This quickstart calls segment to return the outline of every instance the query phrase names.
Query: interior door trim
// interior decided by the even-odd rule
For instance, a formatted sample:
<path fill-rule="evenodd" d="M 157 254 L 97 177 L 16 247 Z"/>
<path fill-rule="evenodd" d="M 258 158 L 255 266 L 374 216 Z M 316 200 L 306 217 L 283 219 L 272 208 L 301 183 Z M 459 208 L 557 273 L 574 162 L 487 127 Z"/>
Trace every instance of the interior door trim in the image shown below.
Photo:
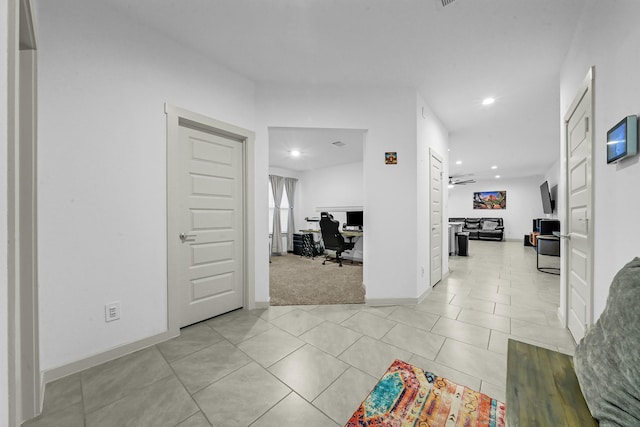
<path fill-rule="evenodd" d="M 177 172 L 177 152 L 180 140 L 179 133 L 179 126 L 193 127 L 212 133 L 225 136 L 243 142 L 244 186 L 244 194 L 243 207 L 245 215 L 244 228 L 244 272 L 243 307 L 247 309 L 255 309 L 255 202 L 255 183 L 253 166 L 255 162 L 255 135 L 252 131 L 239 127 L 165 103 L 165 112 L 167 119 L 166 165 L 167 169 L 167 291 L 167 308 L 168 330 L 171 335 L 178 336 L 180 327 L 178 274 L 177 270 L 171 260 L 175 259 L 175 255 L 180 246 L 174 226 L 178 213 L 171 203 L 173 194 L 177 191 L 177 186 L 171 179 Z"/>
<path fill-rule="evenodd" d="M 444 255 L 445 251 L 444 246 L 444 237 L 449 235 L 445 231 L 444 222 L 445 224 L 444 205 L 444 190 L 442 170 L 441 168 L 440 185 L 440 206 L 441 210 L 440 231 L 440 247 L 441 251 L 440 256 L 440 278 L 437 282 L 433 283 L 431 262 L 433 257 L 432 250 L 432 242 L 434 237 L 433 228 L 433 216 L 431 194 L 433 179 L 432 158 L 437 160 L 440 164 L 442 169 L 444 161 L 442 156 L 431 147 L 429 150 L 429 239 L 430 243 L 429 248 L 429 288 L 433 287 L 443 279 L 444 275 L 444 271 L 443 267 L 444 263 Z"/>
<path fill-rule="evenodd" d="M 594 99 L 594 77 L 595 67 L 591 66 L 588 71 L 572 102 L 566 111 L 563 120 L 564 143 L 563 152 L 564 160 L 563 164 L 564 174 L 562 173 L 564 196 L 561 200 L 564 204 L 563 208 L 562 230 L 569 225 L 569 202 L 570 192 L 568 187 L 569 183 L 569 158 L 568 154 L 569 146 L 568 124 L 577 107 L 585 96 L 590 96 L 590 107 L 588 112 L 591 123 L 594 123 L 595 108 Z M 593 323 L 593 273 L 595 261 L 593 257 L 595 253 L 594 248 L 593 230 L 594 218 L 594 184 L 593 179 L 594 145 L 594 134 L 592 125 L 588 135 L 591 146 L 591 179 L 589 215 L 590 220 L 587 231 L 591 237 L 588 245 L 589 257 L 591 261 L 588 267 L 588 273 L 590 289 L 587 318 L 588 325 Z M 567 251 L 569 244 L 568 239 L 561 239 L 561 253 L 566 254 L 563 258 L 560 282 L 561 286 L 560 294 L 561 298 L 558 315 L 564 327 L 568 329 L 569 299 L 569 271 L 570 255 Z M 561 232 L 566 236 L 567 232 Z"/>
<path fill-rule="evenodd" d="M 38 283 L 37 176 L 37 62 L 36 29 L 33 23 L 32 0 L 14 0 L 7 3 L 7 102 L 8 106 L 7 121 L 7 227 L 6 231 L 7 251 L 7 386 L 8 390 L 7 418 L 9 425 L 20 425 L 23 421 L 33 418 L 41 412 L 44 388 L 43 377 L 40 367 L 40 350 Z"/>

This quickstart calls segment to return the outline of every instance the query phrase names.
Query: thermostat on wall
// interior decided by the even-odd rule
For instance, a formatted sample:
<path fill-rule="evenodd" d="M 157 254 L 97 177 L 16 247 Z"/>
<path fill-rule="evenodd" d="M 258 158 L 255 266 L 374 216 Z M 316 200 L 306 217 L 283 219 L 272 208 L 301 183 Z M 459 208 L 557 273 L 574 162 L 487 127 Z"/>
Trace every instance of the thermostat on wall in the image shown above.
<path fill-rule="evenodd" d="M 638 142 L 637 115 L 631 115 L 626 117 L 619 122 L 607 132 L 607 163 L 612 163 L 637 154 Z"/>

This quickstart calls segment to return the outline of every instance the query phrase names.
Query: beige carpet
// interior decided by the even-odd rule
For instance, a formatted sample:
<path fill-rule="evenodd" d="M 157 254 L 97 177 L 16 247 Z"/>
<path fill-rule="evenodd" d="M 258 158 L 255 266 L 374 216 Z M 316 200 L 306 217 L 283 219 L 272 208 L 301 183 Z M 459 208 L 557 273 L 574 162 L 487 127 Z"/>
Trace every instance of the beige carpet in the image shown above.
<path fill-rule="evenodd" d="M 362 264 L 356 262 L 352 265 L 350 261 L 343 261 L 343 267 L 339 267 L 335 261 L 327 261 L 326 265 L 322 265 L 323 257 L 316 257 L 312 259 L 291 254 L 280 256 L 272 256 L 270 267 L 270 305 L 316 305 L 350 303 L 364 303 L 363 273 Z"/>

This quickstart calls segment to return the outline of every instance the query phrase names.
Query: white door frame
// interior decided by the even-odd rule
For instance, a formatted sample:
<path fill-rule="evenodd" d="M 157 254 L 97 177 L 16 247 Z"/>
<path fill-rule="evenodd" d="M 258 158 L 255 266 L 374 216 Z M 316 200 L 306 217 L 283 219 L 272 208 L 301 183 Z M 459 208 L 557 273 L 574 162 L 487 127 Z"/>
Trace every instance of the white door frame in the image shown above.
<path fill-rule="evenodd" d="M 444 263 L 443 250 L 443 237 L 447 234 L 444 230 L 444 211 L 443 207 L 444 201 L 443 175 L 441 170 L 440 183 L 440 192 L 439 190 L 440 198 L 441 214 L 440 225 L 440 265 L 440 278 L 437 282 L 433 283 L 432 272 L 433 271 L 431 262 L 433 257 L 431 251 L 433 247 L 434 234 L 433 223 L 433 211 L 431 208 L 432 202 L 431 198 L 432 192 L 432 182 L 433 182 L 431 162 L 433 157 L 434 158 L 439 161 L 441 165 L 444 165 L 443 157 L 430 147 L 429 152 L 429 228 L 430 232 L 429 237 L 430 237 L 429 258 L 429 288 L 433 287 L 436 284 L 441 281 L 444 274 L 443 267 Z"/>
<path fill-rule="evenodd" d="M 564 157 L 564 174 L 562 174 L 564 194 L 563 203 L 564 203 L 562 225 L 563 230 L 567 230 L 569 222 L 569 199 L 570 195 L 569 186 L 569 157 L 568 153 L 569 147 L 568 122 L 584 96 L 591 96 L 589 113 L 590 121 L 588 135 L 591 146 L 591 163 L 589 167 L 591 184 L 591 205 L 589 209 L 589 220 L 587 232 L 592 236 L 588 247 L 590 263 L 587 268 L 590 291 L 589 302 L 587 306 L 587 324 L 593 323 L 593 292 L 594 244 L 593 240 L 594 208 L 593 162 L 594 138 L 593 126 L 595 109 L 593 85 L 594 75 L 594 67 L 591 67 L 578 90 L 574 99 L 568 108 L 563 119 L 564 145 L 562 152 Z M 569 293 L 569 268 L 571 255 L 568 251 L 569 243 L 563 237 L 562 242 L 561 253 L 564 253 L 561 274 L 560 306 L 558 310 L 558 314 L 564 327 L 568 329 Z"/>
<path fill-rule="evenodd" d="M 171 335 L 178 336 L 180 327 L 179 306 L 180 297 L 179 272 L 176 264 L 170 260 L 177 258 L 177 254 L 181 247 L 181 243 L 177 236 L 181 231 L 177 225 L 178 210 L 171 203 L 173 194 L 178 191 L 178 181 L 171 178 L 177 175 L 177 163 L 180 138 L 179 133 L 179 125 L 187 122 L 190 126 L 243 141 L 244 183 L 244 210 L 245 214 L 244 233 L 244 300 L 243 304 L 244 308 L 251 309 L 255 308 L 255 203 L 255 180 L 254 176 L 255 154 L 255 134 L 251 131 L 198 114 L 169 104 L 165 104 L 165 112 L 167 116 L 167 280 L 167 291 L 168 329 Z"/>
<path fill-rule="evenodd" d="M 9 1 L 8 90 L 9 105 L 8 118 L 8 162 L 7 166 L 8 190 L 8 329 L 9 335 L 8 352 L 9 376 L 8 417 L 9 425 L 19 425 L 24 421 L 34 417 L 41 411 L 43 388 L 39 359 L 39 325 L 37 241 L 37 95 L 37 73 L 36 37 L 33 21 L 31 0 Z"/>

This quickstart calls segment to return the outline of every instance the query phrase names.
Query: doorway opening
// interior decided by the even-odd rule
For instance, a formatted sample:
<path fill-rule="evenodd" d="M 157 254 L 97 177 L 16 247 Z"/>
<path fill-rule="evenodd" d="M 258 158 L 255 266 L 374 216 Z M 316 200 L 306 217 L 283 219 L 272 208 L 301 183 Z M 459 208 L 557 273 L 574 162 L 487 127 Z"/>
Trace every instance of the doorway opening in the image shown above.
<path fill-rule="evenodd" d="M 269 127 L 269 181 L 270 301 L 270 305 L 319 305 L 349 303 L 365 303 L 365 292 L 362 278 L 365 259 L 362 243 L 366 233 L 366 212 L 364 205 L 363 155 L 367 130 L 355 129 L 281 127 Z M 350 248 L 341 253 L 342 267 L 336 260 L 336 252 L 323 240 L 320 220 L 324 213 L 338 222 L 339 238 Z"/>

